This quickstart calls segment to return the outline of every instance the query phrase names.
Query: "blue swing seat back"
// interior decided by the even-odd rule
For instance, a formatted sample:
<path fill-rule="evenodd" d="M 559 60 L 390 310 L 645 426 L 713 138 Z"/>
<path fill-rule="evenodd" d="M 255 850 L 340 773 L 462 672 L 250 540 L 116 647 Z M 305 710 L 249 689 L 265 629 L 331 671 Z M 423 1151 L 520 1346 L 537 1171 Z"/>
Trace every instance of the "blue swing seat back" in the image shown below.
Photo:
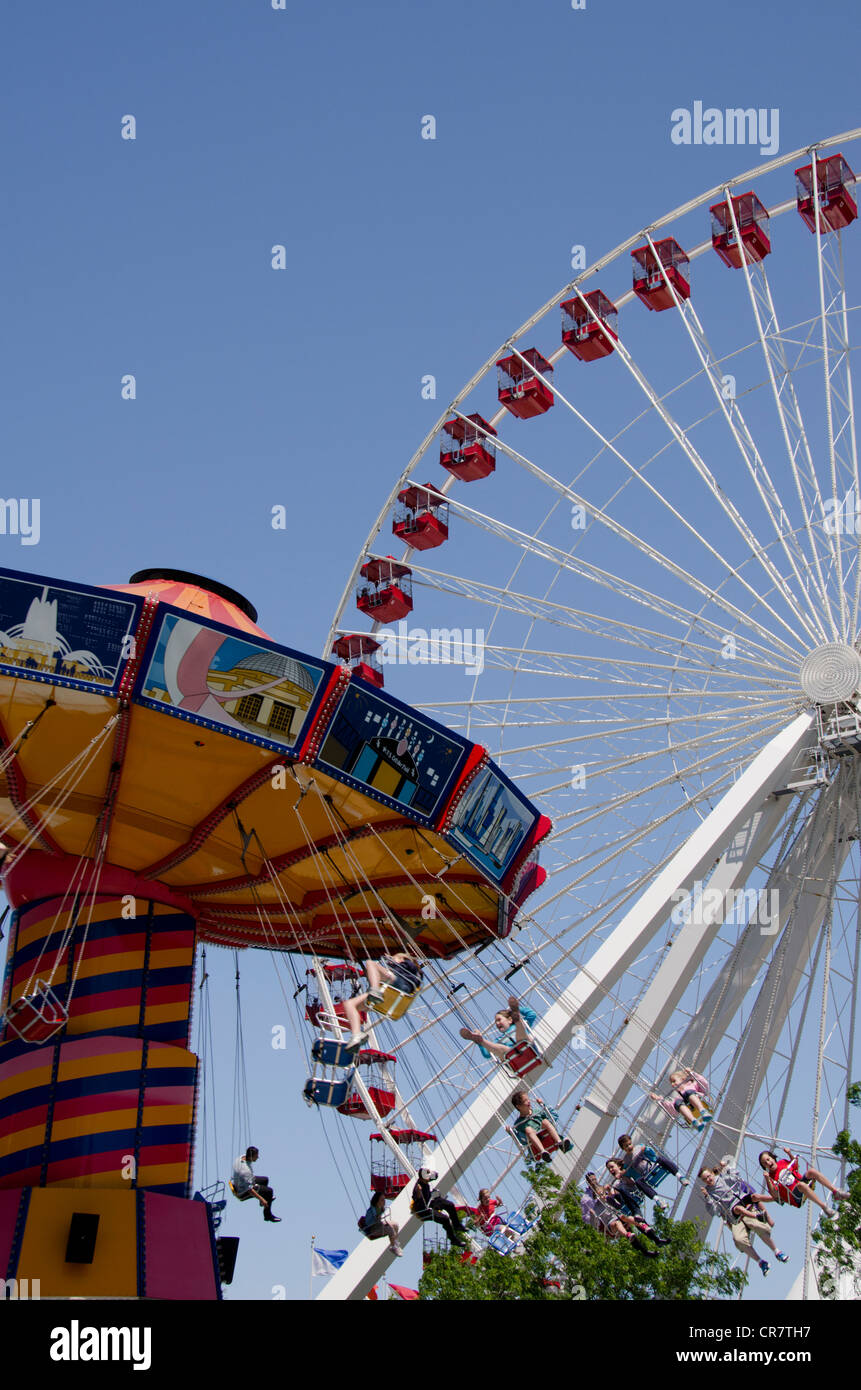
<path fill-rule="evenodd" d="M 511 1229 L 520 1234 L 524 1234 L 537 1224 L 538 1217 L 530 1219 L 521 1213 L 516 1213 L 508 1217 L 506 1225 Z"/>
<path fill-rule="evenodd" d="M 320 1078 L 308 1078 L 302 1093 L 309 1103 L 336 1108 L 346 1103 L 349 1094 L 353 1076 L 352 1069 L 345 1079 L 331 1080 Z"/>
<path fill-rule="evenodd" d="M 340 1041 L 330 1039 L 316 1038 L 312 1044 L 311 1053 L 313 1061 L 325 1065 L 345 1067 L 351 1066 L 355 1059 L 354 1051 Z"/>

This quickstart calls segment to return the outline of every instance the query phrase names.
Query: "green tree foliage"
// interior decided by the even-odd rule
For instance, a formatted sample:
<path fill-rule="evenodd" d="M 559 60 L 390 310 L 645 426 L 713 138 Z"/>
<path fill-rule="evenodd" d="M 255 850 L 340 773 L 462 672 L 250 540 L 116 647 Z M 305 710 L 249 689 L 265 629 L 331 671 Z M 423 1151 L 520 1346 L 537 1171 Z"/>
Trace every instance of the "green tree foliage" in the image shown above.
<path fill-rule="evenodd" d="M 838 1205 L 834 1220 L 822 1219 L 812 1238 L 818 1246 L 816 1260 L 820 1291 L 824 1298 L 837 1296 L 839 1276 L 854 1279 L 856 1298 L 861 1297 L 861 1143 L 851 1136 L 849 1129 L 838 1132 L 832 1151 L 846 1161 L 848 1171 L 846 1185 L 851 1197 Z M 847 1100 L 854 1106 L 861 1106 L 861 1082 L 854 1082 L 847 1088 Z"/>
<path fill-rule="evenodd" d="M 540 1224 L 530 1233 L 520 1254 L 503 1256 L 489 1248 L 474 1265 L 462 1262 L 459 1251 L 433 1256 L 423 1272 L 418 1291 L 423 1299 L 496 1301 L 509 1300 L 680 1300 L 736 1297 L 747 1279 L 741 1270 L 732 1270 L 728 1259 L 705 1248 L 693 1221 L 670 1222 L 658 1216 L 656 1229 L 671 1243 L 659 1249 L 643 1238 L 643 1248 L 659 1250 L 656 1256 L 645 1255 L 629 1240 L 609 1240 L 582 1220 L 579 1193 L 571 1186 L 562 1193 L 558 1176 L 542 1172 L 529 1175 L 538 1198 L 545 1203 Z"/>

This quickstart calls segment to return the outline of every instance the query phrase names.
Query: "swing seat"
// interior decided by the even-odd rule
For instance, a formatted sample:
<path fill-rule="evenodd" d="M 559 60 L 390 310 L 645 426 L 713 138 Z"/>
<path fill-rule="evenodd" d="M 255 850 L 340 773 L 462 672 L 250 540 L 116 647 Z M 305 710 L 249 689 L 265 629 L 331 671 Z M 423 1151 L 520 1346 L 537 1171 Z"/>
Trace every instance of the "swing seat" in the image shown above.
<path fill-rule="evenodd" d="M 223 1217 L 223 1213 L 227 1205 L 227 1201 L 224 1197 L 217 1200 L 210 1200 L 202 1191 L 196 1191 L 193 1195 L 193 1200 L 205 1202 L 208 1206 L 210 1210 L 210 1216 L 213 1231 L 217 1231 L 220 1227 Z M 224 1191 L 224 1184 L 220 1183 L 221 1190 Z"/>
<path fill-rule="evenodd" d="M 392 1020 L 400 1019 L 406 1012 L 420 991 L 417 990 L 407 995 L 390 984 L 383 988 L 383 999 L 379 1002 L 368 1001 L 370 1008 L 375 1012 Z"/>
<path fill-rule="evenodd" d="M 506 1064 L 515 1075 L 522 1078 L 539 1066 L 543 1064 L 543 1058 L 531 1041 L 527 1040 L 522 1042 L 515 1043 L 508 1051 L 505 1058 Z"/>
<path fill-rule="evenodd" d="M 565 1136 L 558 1142 L 550 1138 L 540 1127 L 538 1133 L 538 1140 L 542 1148 L 542 1155 L 537 1155 L 533 1152 L 531 1144 L 527 1135 L 515 1129 L 513 1133 L 516 1140 L 523 1150 L 526 1161 L 537 1164 L 543 1161 L 543 1154 L 548 1153 L 552 1154 L 561 1149 Z M 558 1133 L 560 1129 L 559 1113 L 554 1107 L 545 1105 L 543 1106 Z"/>
<path fill-rule="evenodd" d="M 527 1218 L 523 1213 L 516 1213 L 508 1217 L 506 1224 L 511 1229 L 522 1235 L 526 1233 L 537 1224 L 538 1218 Z"/>
<path fill-rule="evenodd" d="M 504 1256 L 510 1255 L 516 1248 L 519 1242 L 508 1237 L 501 1233 L 490 1238 L 488 1245 L 498 1253 Z"/>
<path fill-rule="evenodd" d="M 233 1181 L 229 1179 L 228 1184 L 229 1188 L 232 1194 L 238 1201 L 243 1202 L 255 1197 L 255 1194 L 251 1188 L 241 1193 L 237 1193 Z"/>
<path fill-rule="evenodd" d="M 8 1008 L 3 1021 L 8 1030 L 25 1042 L 43 1043 L 64 1027 L 68 1020 L 68 1011 L 48 984 L 39 980 L 30 993 L 23 995 Z"/>
<path fill-rule="evenodd" d="M 319 1038 L 312 1043 L 311 1053 L 313 1061 L 321 1064 L 342 1067 L 352 1066 L 354 1059 L 354 1051 L 341 1041 Z"/>
<path fill-rule="evenodd" d="M 320 1078 L 309 1078 L 306 1082 L 302 1094 L 309 1105 L 320 1105 L 337 1108 L 345 1104 L 349 1094 L 353 1075 L 352 1070 L 344 1080 L 328 1080 Z"/>
<path fill-rule="evenodd" d="M 656 1161 L 644 1175 L 647 1182 L 656 1187 L 660 1186 L 668 1175 L 669 1170 Z"/>
<path fill-rule="evenodd" d="M 548 1153 L 552 1155 L 560 1149 L 560 1145 L 555 1141 L 548 1138 L 541 1132 L 539 1132 L 539 1141 L 542 1146 L 543 1153 Z M 526 1161 L 536 1164 L 543 1163 L 543 1154 L 540 1156 L 534 1153 L 528 1139 L 523 1139 L 522 1146 L 525 1151 Z"/>

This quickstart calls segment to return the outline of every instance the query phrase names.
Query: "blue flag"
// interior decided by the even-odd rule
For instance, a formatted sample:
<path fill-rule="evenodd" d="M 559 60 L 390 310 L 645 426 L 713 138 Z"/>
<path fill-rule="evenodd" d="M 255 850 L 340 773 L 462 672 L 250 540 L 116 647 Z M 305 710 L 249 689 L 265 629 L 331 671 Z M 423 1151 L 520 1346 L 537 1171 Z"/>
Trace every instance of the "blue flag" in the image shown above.
<path fill-rule="evenodd" d="M 315 1247 L 312 1251 L 312 1276 L 325 1275 L 332 1275 L 342 1266 L 350 1253 L 346 1250 L 326 1251 Z"/>

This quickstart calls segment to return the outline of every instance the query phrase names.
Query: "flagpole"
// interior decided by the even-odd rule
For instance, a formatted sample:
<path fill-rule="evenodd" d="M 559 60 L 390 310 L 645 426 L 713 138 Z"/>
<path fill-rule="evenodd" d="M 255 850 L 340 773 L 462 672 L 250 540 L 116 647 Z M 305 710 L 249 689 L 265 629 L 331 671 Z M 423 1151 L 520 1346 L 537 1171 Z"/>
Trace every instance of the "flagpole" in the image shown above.
<path fill-rule="evenodd" d="M 311 1240 L 311 1255 L 309 1281 L 309 1301 L 313 1301 L 313 1259 L 315 1240 L 315 1235 L 312 1235 Z"/>

